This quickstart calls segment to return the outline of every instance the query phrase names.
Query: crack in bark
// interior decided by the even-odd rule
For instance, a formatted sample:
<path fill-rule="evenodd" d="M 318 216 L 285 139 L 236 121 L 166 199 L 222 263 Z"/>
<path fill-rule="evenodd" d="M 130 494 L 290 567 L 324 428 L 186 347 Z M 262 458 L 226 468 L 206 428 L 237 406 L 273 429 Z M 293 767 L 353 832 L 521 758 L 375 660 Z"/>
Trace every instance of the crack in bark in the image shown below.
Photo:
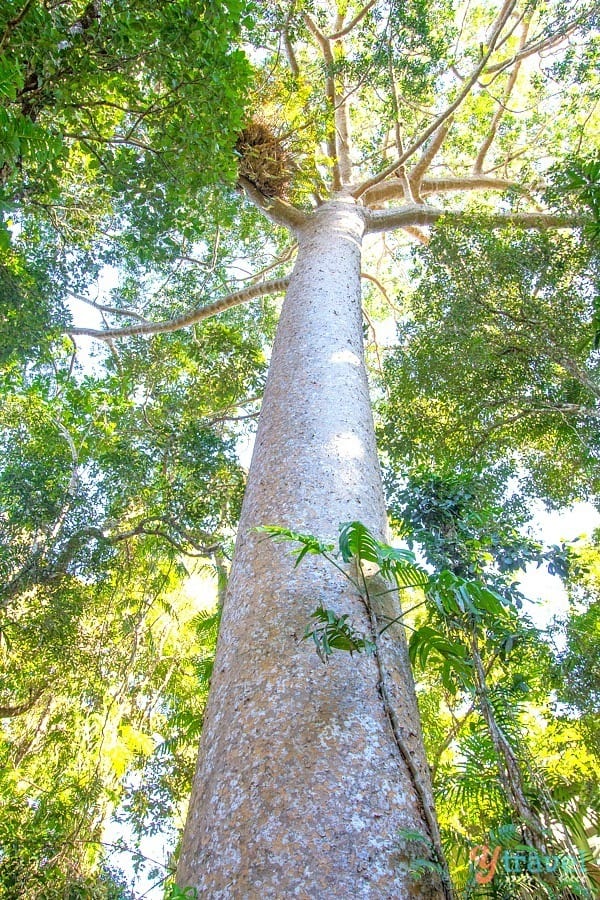
<path fill-rule="evenodd" d="M 432 801 L 413 760 L 411 752 L 404 740 L 400 723 L 387 684 L 384 665 L 384 650 L 378 639 L 380 635 L 378 619 L 372 605 L 366 577 L 359 562 L 355 565 L 363 583 L 363 589 L 359 593 L 369 620 L 372 640 L 375 647 L 375 656 L 378 672 L 378 691 L 398 750 L 408 772 L 418 802 L 421 808 L 422 816 L 427 826 L 434 854 L 440 869 L 440 877 L 446 900 L 454 900 L 455 896 L 447 863 L 441 842 L 441 838 Z"/>

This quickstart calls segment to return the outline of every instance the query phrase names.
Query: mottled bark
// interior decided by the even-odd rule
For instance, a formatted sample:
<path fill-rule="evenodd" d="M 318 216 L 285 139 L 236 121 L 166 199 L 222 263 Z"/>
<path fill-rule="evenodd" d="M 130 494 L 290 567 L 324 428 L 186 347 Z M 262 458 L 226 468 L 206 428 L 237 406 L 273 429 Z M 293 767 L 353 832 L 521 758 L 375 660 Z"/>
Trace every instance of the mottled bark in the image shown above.
<path fill-rule="evenodd" d="M 351 202 L 336 201 L 320 207 L 299 232 L 299 253 L 281 316 L 258 431 L 223 617 L 199 761 L 178 870 L 178 884 L 195 886 L 202 898 L 420 898 L 445 896 L 440 883 L 414 881 L 407 871 L 411 855 L 423 855 L 423 847 L 403 841 L 398 829 L 413 829 L 430 836 L 422 802 L 431 803 L 428 769 L 424 757 L 413 688 L 403 636 L 385 633 L 385 656 L 378 661 L 389 675 L 388 696 L 393 699 L 395 717 L 412 764 L 407 765 L 383 702 L 376 658 L 338 653 L 324 666 L 310 644 L 301 640 L 311 612 L 320 604 L 350 614 L 357 629 L 369 632 L 369 616 L 362 601 L 338 572 L 309 556 L 295 570 L 288 548 L 250 530 L 256 525 L 277 524 L 335 539 L 340 523 L 359 518 L 380 537 L 385 536 L 386 518 L 363 355 L 359 272 L 364 213 Z"/>

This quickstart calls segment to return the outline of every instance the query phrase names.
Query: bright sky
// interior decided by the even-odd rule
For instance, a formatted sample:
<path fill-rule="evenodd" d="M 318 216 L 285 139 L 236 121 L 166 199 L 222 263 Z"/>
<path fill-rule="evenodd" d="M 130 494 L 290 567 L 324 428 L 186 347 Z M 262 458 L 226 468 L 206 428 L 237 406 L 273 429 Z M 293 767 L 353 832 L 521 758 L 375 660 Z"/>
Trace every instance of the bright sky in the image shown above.
<path fill-rule="evenodd" d="M 547 544 L 558 544 L 564 541 L 572 541 L 577 538 L 591 537 L 593 531 L 600 526 L 600 513 L 590 502 L 579 502 L 569 509 L 558 512 L 548 512 L 539 504 L 532 523 L 537 536 Z M 567 596 L 561 581 L 557 576 L 550 575 L 545 568 L 538 568 L 532 565 L 519 580 L 523 591 L 535 604 L 529 604 L 526 610 L 538 627 L 545 628 L 554 616 L 560 616 L 566 613 L 568 609 Z"/>

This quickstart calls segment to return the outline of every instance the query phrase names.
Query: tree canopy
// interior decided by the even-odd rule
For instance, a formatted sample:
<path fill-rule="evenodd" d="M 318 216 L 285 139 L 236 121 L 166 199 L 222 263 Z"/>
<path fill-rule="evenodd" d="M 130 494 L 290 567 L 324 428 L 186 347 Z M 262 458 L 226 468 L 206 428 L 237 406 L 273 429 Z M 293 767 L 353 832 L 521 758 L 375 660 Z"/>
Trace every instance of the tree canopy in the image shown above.
<path fill-rule="evenodd" d="M 560 824 L 589 859 L 599 822 L 589 818 L 599 788 L 589 774 L 598 751 L 592 662 L 597 658 L 597 540 L 575 555 L 524 536 L 531 497 L 555 507 L 598 495 L 600 152 L 598 148 L 598 9 L 593 0 L 495 3 L 297 0 L 290 2 L 102 0 L 3 0 L 0 12 L 0 537 L 0 894 L 7 896 L 129 896 L 106 864 L 103 830 L 116 811 L 140 833 L 178 816 L 188 790 L 217 624 L 185 590 L 191 572 L 208 565 L 223 588 L 246 477 L 236 451 L 258 414 L 281 292 L 286 288 L 296 253 L 295 228 L 331 198 L 344 197 L 364 209 L 367 235 L 362 261 L 366 341 L 392 524 L 423 549 L 431 566 L 500 594 L 506 602 L 498 622 L 477 619 L 475 650 L 467 614 L 453 618 L 444 602 L 459 582 L 448 582 L 414 619 L 413 658 L 444 830 L 457 883 L 467 890 L 468 848 L 485 840 L 516 848 L 519 834 L 497 831 L 511 819 L 511 798 L 491 773 L 517 765 L 534 814 Z M 572 601 L 563 646 L 554 647 L 524 616 L 514 579 L 526 562 L 552 566 L 566 580 Z M 499 723 L 508 740 L 504 758 L 493 728 Z M 451 809 L 458 799 L 466 809 L 460 822 Z M 394 328 L 395 342 L 378 340 Z"/>

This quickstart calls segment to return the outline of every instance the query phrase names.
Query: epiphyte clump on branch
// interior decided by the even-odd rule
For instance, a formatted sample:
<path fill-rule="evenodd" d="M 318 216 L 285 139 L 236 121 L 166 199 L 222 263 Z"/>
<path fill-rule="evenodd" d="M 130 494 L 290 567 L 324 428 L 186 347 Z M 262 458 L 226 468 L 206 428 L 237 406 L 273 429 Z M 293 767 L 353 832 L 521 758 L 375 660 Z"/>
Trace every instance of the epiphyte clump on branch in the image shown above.
<path fill-rule="evenodd" d="M 279 136 L 268 123 L 254 118 L 245 127 L 239 135 L 236 145 L 236 150 L 239 157 L 239 175 L 249 181 L 265 196 L 284 198 L 288 191 L 295 167 L 290 152 L 286 148 L 284 139 Z"/>

